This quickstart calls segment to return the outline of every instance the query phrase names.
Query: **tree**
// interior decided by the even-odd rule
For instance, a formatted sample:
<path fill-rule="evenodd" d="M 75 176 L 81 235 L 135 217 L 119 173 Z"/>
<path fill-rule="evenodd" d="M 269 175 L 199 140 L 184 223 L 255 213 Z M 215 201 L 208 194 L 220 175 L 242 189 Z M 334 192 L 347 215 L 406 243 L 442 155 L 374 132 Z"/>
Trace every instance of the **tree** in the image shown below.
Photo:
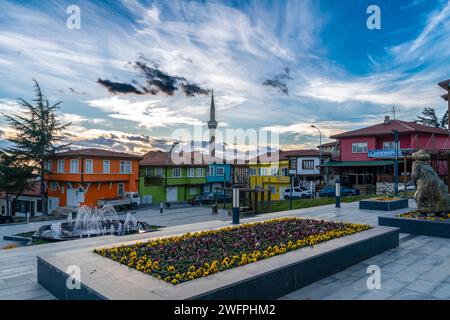
<path fill-rule="evenodd" d="M 12 214 L 9 211 L 10 206 L 9 203 L 10 195 L 14 194 L 18 197 L 26 191 L 31 190 L 34 184 L 34 179 L 33 168 L 16 159 L 13 155 L 7 154 L 6 152 L 0 151 L 0 190 L 5 193 L 6 205 L 6 215 L 8 216 Z"/>
<path fill-rule="evenodd" d="M 440 118 L 438 117 L 434 108 L 430 107 L 425 107 L 420 116 L 418 116 L 418 122 L 423 124 L 424 125 L 437 128 L 447 128 L 448 124 L 448 111 Z"/>
<path fill-rule="evenodd" d="M 56 112 L 59 108 L 60 102 L 51 105 L 48 99 L 43 95 L 38 82 L 33 78 L 34 83 L 36 98 L 32 100 L 34 104 L 29 103 L 23 99 L 19 99 L 19 103 L 25 109 L 22 115 L 9 115 L 3 114 L 17 134 L 13 137 L 7 139 L 13 145 L 5 150 L 10 154 L 18 161 L 24 165 L 29 166 L 35 171 L 40 178 L 41 190 L 41 197 L 43 214 L 47 214 L 48 210 L 45 183 L 46 164 L 51 156 L 58 152 L 70 149 L 70 144 L 62 144 L 63 137 L 60 133 L 72 123 L 62 125 L 57 118 Z"/>

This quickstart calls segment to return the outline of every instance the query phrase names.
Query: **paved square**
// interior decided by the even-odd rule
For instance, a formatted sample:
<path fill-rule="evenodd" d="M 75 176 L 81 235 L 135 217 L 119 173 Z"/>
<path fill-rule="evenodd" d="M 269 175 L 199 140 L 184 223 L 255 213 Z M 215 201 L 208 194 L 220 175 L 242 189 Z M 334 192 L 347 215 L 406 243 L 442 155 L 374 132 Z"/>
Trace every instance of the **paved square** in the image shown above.
<path fill-rule="evenodd" d="M 450 239 L 436 238 L 401 234 L 400 246 L 362 262 L 347 269 L 285 296 L 281 299 L 450 299 Z M 55 299 L 46 290 L 36 283 L 36 256 L 41 254 L 82 248 L 97 240 L 93 238 L 60 243 L 18 248 L 10 250 L 0 250 L 0 299 Z M 173 233 L 196 231 L 230 225 L 231 219 L 225 211 L 221 210 L 218 215 L 212 215 L 210 208 L 188 208 L 167 210 L 161 215 L 158 210 L 138 210 L 135 215 L 137 219 L 153 224 L 167 226 L 154 234 L 162 236 Z M 344 203 L 341 208 L 335 208 L 333 205 L 260 215 L 253 218 L 242 219 L 242 223 L 284 216 L 299 216 L 376 225 L 378 215 L 390 216 L 412 209 L 404 209 L 392 212 L 358 210 L 358 203 Z M 366 268 L 370 265 L 378 265 L 381 269 L 381 290 L 368 290 L 366 284 L 368 276 Z M 8 226 L 0 226 L 0 236 L 35 230 L 40 226 L 49 222 Z M 121 242 L 120 237 L 109 237 L 110 243 Z M 414 206 L 414 202 L 410 200 L 410 206 Z"/>

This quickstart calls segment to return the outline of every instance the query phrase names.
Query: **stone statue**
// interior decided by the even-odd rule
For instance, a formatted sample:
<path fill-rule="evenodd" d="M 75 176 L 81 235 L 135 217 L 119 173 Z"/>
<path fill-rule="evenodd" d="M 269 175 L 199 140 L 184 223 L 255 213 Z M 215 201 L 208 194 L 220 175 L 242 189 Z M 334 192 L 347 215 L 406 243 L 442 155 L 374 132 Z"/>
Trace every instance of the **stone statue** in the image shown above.
<path fill-rule="evenodd" d="M 425 213 L 438 213 L 446 211 L 446 212 L 450 211 L 450 198 L 445 185 L 438 175 L 433 169 L 430 164 L 430 155 L 423 150 L 420 150 L 412 154 L 412 158 L 415 160 L 412 169 L 412 179 L 416 185 L 417 188 L 414 197 L 416 201 L 418 211 Z"/>

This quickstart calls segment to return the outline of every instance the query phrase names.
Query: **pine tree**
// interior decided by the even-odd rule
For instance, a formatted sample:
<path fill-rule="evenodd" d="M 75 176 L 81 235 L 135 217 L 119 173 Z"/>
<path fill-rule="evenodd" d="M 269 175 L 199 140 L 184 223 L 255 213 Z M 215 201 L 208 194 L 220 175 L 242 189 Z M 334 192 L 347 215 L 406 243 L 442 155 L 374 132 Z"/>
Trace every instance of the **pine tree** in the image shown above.
<path fill-rule="evenodd" d="M 33 168 L 34 172 L 40 177 L 42 209 L 44 214 L 48 214 L 48 210 L 45 183 L 46 164 L 50 157 L 57 152 L 63 151 L 69 149 L 70 144 L 62 144 L 63 137 L 60 133 L 70 125 L 70 123 L 62 125 L 57 118 L 56 112 L 59 108 L 60 102 L 51 105 L 49 101 L 43 94 L 37 81 L 33 78 L 36 97 L 31 104 L 23 99 L 19 99 L 19 103 L 25 109 L 24 113 L 20 115 L 7 115 L 3 114 L 17 134 L 13 137 L 7 140 L 12 143 L 12 147 L 6 149 L 7 153 L 13 155 L 17 161 Z"/>
<path fill-rule="evenodd" d="M 448 122 L 448 111 L 446 112 L 442 118 L 439 118 L 434 108 L 430 107 L 425 107 L 420 116 L 418 116 L 418 122 L 424 125 L 437 128 L 447 128 Z"/>
<path fill-rule="evenodd" d="M 0 190 L 5 193 L 6 205 L 6 215 L 8 216 L 12 214 L 9 212 L 10 204 L 9 205 L 10 195 L 16 194 L 17 198 L 26 191 L 31 190 L 34 184 L 34 180 L 35 176 L 33 173 L 33 168 L 16 159 L 15 157 L 0 150 Z"/>

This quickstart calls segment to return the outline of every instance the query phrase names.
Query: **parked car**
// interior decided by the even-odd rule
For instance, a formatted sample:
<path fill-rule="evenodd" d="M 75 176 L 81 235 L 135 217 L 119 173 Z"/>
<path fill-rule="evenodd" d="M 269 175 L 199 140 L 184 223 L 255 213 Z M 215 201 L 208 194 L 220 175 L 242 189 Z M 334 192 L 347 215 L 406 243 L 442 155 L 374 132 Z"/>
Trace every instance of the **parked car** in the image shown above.
<path fill-rule="evenodd" d="M 192 205 L 202 205 L 218 203 L 228 203 L 232 201 L 231 195 L 227 194 L 224 194 L 206 193 L 202 195 L 197 195 L 192 198 L 192 199 L 188 200 L 188 203 Z"/>
<path fill-rule="evenodd" d="M 342 198 L 343 197 L 348 196 L 356 196 L 360 194 L 359 190 L 352 188 L 341 186 L 341 190 L 340 188 Z M 322 197 L 335 197 L 335 188 L 333 187 L 325 187 L 319 191 L 319 196 Z"/>
<path fill-rule="evenodd" d="M 301 199 L 312 198 L 313 195 L 311 190 L 307 189 L 303 187 L 295 187 L 293 188 L 292 189 L 292 199 Z M 284 189 L 284 199 L 290 199 L 291 195 L 291 188 L 288 188 Z"/>
<path fill-rule="evenodd" d="M 202 195 L 197 195 L 192 198 L 193 199 L 188 200 L 188 203 L 194 206 L 195 205 L 212 204 L 216 202 L 216 199 L 213 193 L 207 193 Z"/>
<path fill-rule="evenodd" d="M 416 189 L 415 183 L 411 180 L 407 182 L 406 186 L 406 190 L 409 191 L 415 191 Z M 398 187 L 398 191 L 404 191 L 405 189 L 404 183 L 399 183 Z"/>
<path fill-rule="evenodd" d="M 98 206 L 102 207 L 106 205 L 110 205 L 119 210 L 126 209 L 134 209 L 141 205 L 141 199 L 138 193 L 132 192 L 125 192 L 121 197 L 114 199 L 102 199 L 98 201 Z"/>

